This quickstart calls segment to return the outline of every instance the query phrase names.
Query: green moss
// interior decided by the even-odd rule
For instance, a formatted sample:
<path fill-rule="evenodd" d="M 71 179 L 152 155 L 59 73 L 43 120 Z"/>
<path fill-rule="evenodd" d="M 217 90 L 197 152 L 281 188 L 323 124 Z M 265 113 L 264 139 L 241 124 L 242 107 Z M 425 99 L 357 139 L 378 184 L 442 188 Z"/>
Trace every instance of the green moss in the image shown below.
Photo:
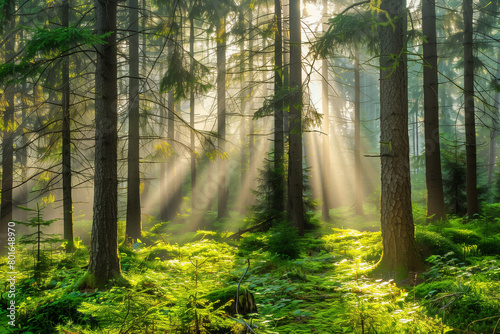
<path fill-rule="evenodd" d="M 417 285 L 414 289 L 414 296 L 419 299 L 427 298 L 431 298 L 438 294 L 443 292 L 452 291 L 456 284 L 455 280 L 451 279 L 444 279 L 446 280 L 435 281 L 421 284 Z M 413 298 L 413 294 L 409 294 L 410 297 Z"/>
<path fill-rule="evenodd" d="M 445 237 L 436 232 L 431 231 L 422 229 L 416 231 L 415 235 L 415 239 L 417 244 L 417 248 L 423 260 L 431 255 L 444 255 L 448 253 L 452 252 L 456 254 L 461 254 L 461 248 Z"/>

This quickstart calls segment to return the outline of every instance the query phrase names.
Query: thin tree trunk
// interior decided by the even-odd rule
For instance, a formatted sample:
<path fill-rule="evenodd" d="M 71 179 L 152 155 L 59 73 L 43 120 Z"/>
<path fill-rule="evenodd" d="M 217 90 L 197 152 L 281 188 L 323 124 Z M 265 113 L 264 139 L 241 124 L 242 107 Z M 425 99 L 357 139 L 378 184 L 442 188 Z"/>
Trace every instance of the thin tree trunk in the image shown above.
<path fill-rule="evenodd" d="M 240 193 L 241 203 L 239 203 L 239 210 L 241 214 L 246 214 L 248 195 L 249 191 L 245 186 L 249 176 L 248 156 L 245 148 L 246 144 L 245 142 L 247 137 L 246 128 L 247 107 L 248 103 L 247 91 L 245 83 L 246 79 L 245 52 L 245 38 L 241 38 L 239 42 L 240 56 L 239 63 L 240 61 L 240 73 L 239 80 L 240 90 L 239 94 L 240 110 L 239 142 L 240 148 Z M 244 28 L 245 14 L 241 9 L 239 13 L 238 23 L 243 30 Z"/>
<path fill-rule="evenodd" d="M 290 52 L 289 54 L 290 46 L 289 42 L 290 38 L 289 26 L 290 18 L 289 11 L 290 7 L 289 4 L 289 0 L 282 0 L 283 2 L 282 6 L 283 6 L 283 43 L 284 48 L 283 49 L 283 87 L 288 88 L 290 83 L 290 67 L 289 69 L 290 61 Z M 287 137 L 289 133 L 289 114 L 286 108 L 283 113 L 284 130 L 284 134 L 285 142 Z"/>
<path fill-rule="evenodd" d="M 62 170 L 63 192 L 63 196 L 64 238 L 67 242 L 66 251 L 71 253 L 74 249 L 73 234 L 73 217 L 72 186 L 71 151 L 70 94 L 69 67 L 69 56 L 65 56 L 62 62 Z M 63 0 L 62 7 L 62 26 L 67 28 L 69 25 L 69 0 Z"/>
<path fill-rule="evenodd" d="M 473 48 L 473 17 L 472 0 L 463 0 L 464 37 L 464 100 L 465 110 L 466 164 L 466 183 L 467 205 L 467 213 L 470 219 L 479 213 L 477 185 L 477 167 L 475 121 L 474 90 L 474 71 Z"/>
<path fill-rule="evenodd" d="M 167 212 L 167 204 L 168 200 L 167 185 L 166 178 L 167 180 L 166 169 L 166 162 L 162 161 L 160 164 L 160 169 L 159 173 L 160 193 L 159 200 L 160 198 L 159 209 L 160 209 L 159 216 L 161 221 L 164 222 L 168 221 Z M 167 117 L 167 113 L 165 105 L 166 102 L 164 93 L 160 92 L 160 108 L 159 112 L 160 116 L 159 130 L 160 138 L 163 138 L 165 134 L 165 120 Z M 160 72 L 162 76 L 165 74 L 163 62 L 160 66 Z"/>
<path fill-rule="evenodd" d="M 191 129 L 190 136 L 190 147 L 191 151 L 190 156 L 191 180 L 191 201 L 192 213 L 197 209 L 197 202 L 196 187 L 197 179 L 196 158 L 195 135 L 194 129 L 195 125 L 195 94 L 194 89 L 191 89 L 190 94 L 190 125 Z M 193 16 L 190 16 L 190 50 L 191 58 L 190 69 L 191 75 L 194 75 L 194 64 L 195 66 L 194 51 L 195 34 L 194 27 L 194 20 Z"/>
<path fill-rule="evenodd" d="M 302 84 L 301 51 L 300 0 L 290 0 L 290 89 L 294 91 L 291 99 L 289 115 L 289 124 L 290 128 L 289 137 L 289 155 L 288 178 L 288 218 L 292 224 L 298 231 L 300 235 L 304 235 L 305 223 L 305 218 L 303 198 L 302 148 L 302 120 L 301 116 L 302 104 Z"/>
<path fill-rule="evenodd" d="M 218 142 L 218 149 L 221 153 L 226 151 L 226 106 L 226 57 L 226 27 L 225 17 L 221 17 L 217 22 L 216 33 L 217 31 L 217 99 L 218 133 L 219 137 Z M 226 183 L 226 161 L 220 157 L 217 161 L 218 163 L 217 179 L 218 185 L 218 213 L 217 218 L 220 219 L 227 216 L 227 209 L 228 191 Z"/>
<path fill-rule="evenodd" d="M 104 287 L 113 279 L 121 276 L 120 260 L 118 256 L 117 221 L 117 143 L 118 139 L 117 132 L 117 59 L 116 26 L 117 0 L 100 0 L 95 2 L 96 10 L 96 31 L 98 35 L 112 33 L 104 39 L 106 43 L 96 46 L 95 105 L 95 122 L 96 126 L 95 139 L 95 164 L 93 220 L 91 242 L 91 252 L 88 270 L 90 275 L 95 279 L 94 283 L 98 287 Z"/>
<path fill-rule="evenodd" d="M 127 242 L 134 242 L 141 237 L 141 219 L 140 184 L 140 165 L 139 161 L 140 157 L 140 132 L 139 87 L 140 86 L 139 77 L 139 7 L 138 0 L 129 0 L 129 30 L 130 34 L 129 39 L 129 101 L 128 105 L 129 109 L 128 154 L 127 163 L 128 167 L 127 182 L 127 201 L 126 224 L 126 236 Z"/>
<path fill-rule="evenodd" d="M 248 107 L 248 112 L 251 116 L 254 111 L 254 88 L 253 84 L 254 72 L 253 73 L 254 65 L 254 42 L 255 36 L 253 22 L 253 12 L 254 11 L 250 10 L 248 21 L 249 21 L 250 37 L 248 42 L 249 56 L 248 66 L 249 70 L 250 84 L 248 85 L 247 94 L 249 100 Z M 256 168 L 254 137 L 255 134 L 254 121 L 250 116 L 248 124 L 248 166 L 249 171 L 254 171 Z M 255 202 L 254 195 L 250 192 L 248 194 L 248 198 L 246 201 L 246 206 Z M 255 189 L 254 178 L 250 177 L 246 186 L 250 189 Z"/>
<path fill-rule="evenodd" d="M 284 212 L 284 175 L 283 166 L 284 148 L 283 125 L 283 105 L 277 105 L 275 109 L 274 122 L 274 173 L 276 173 L 276 187 L 274 190 L 274 208 L 279 213 Z M 283 42 L 282 29 L 281 0 L 275 0 L 275 20 L 276 24 L 275 39 L 275 62 L 274 85 L 275 94 L 282 89 L 283 48 L 282 43 Z"/>
<path fill-rule="evenodd" d="M 168 221 L 174 219 L 177 213 L 177 201 L 175 197 L 177 190 L 177 182 L 175 161 L 174 157 L 176 153 L 175 134 L 175 116 L 176 108 L 174 92 L 170 90 L 167 95 L 167 137 L 170 145 L 173 151 L 167 158 L 166 167 L 168 184 L 165 185 L 167 197 L 162 199 L 165 210 L 165 220 Z M 174 47 L 173 41 L 169 40 L 168 49 L 168 53 L 171 54 L 174 52 Z"/>
<path fill-rule="evenodd" d="M 379 266 L 393 275 L 405 277 L 409 271 L 420 271 L 423 267 L 415 245 L 414 234 L 414 227 L 411 202 L 411 194 L 409 152 L 407 83 L 406 76 L 406 61 L 402 54 L 405 49 L 404 36 L 406 29 L 402 16 L 405 12 L 401 0 L 383 0 L 381 4 L 382 13 L 379 17 L 382 22 L 386 22 L 390 18 L 392 25 L 378 26 L 381 52 L 380 61 L 380 84 L 381 176 L 381 226 L 383 242 L 383 255 Z M 394 55 L 399 55 L 394 60 Z"/>
<path fill-rule="evenodd" d="M 328 65 L 328 61 L 325 57 L 321 62 L 322 86 L 322 102 L 323 124 L 322 130 L 323 134 L 322 139 L 322 188 L 323 192 L 322 215 L 323 220 L 330 221 L 331 219 L 329 212 L 331 205 L 331 195 L 332 190 L 330 160 L 330 135 L 329 130 L 330 124 L 329 109 L 330 105 L 329 96 L 329 85 L 328 80 L 329 76 Z M 323 0 L 323 23 L 322 28 L 325 33 L 327 29 L 328 7 L 327 0 Z"/>
<path fill-rule="evenodd" d="M 361 178 L 361 124 L 360 120 L 361 98 L 360 76 L 359 51 L 356 46 L 355 53 L 354 66 L 355 88 L 355 101 L 354 105 L 355 107 L 354 114 L 355 138 L 354 161 L 355 169 L 354 167 L 355 189 L 355 211 L 357 215 L 364 215 L 363 206 L 363 192 Z"/>
<path fill-rule="evenodd" d="M 490 147 L 489 156 L 488 179 L 488 187 L 491 189 L 493 182 L 494 173 L 496 162 L 496 138 L 498 134 L 498 114 L 500 111 L 500 91 L 497 91 L 495 95 L 494 115 L 492 127 L 490 134 Z M 500 48 L 497 48 L 497 70 L 496 72 L 497 84 L 500 79 Z"/>
<path fill-rule="evenodd" d="M 442 179 L 440 151 L 439 124 L 439 111 L 437 57 L 436 23 L 435 4 L 435 0 L 423 0 L 422 5 L 422 14 L 423 20 L 422 29 L 427 41 L 423 43 L 423 55 L 424 59 L 423 76 L 424 104 L 425 142 L 426 172 L 427 196 L 427 216 L 432 221 L 446 219 Z"/>

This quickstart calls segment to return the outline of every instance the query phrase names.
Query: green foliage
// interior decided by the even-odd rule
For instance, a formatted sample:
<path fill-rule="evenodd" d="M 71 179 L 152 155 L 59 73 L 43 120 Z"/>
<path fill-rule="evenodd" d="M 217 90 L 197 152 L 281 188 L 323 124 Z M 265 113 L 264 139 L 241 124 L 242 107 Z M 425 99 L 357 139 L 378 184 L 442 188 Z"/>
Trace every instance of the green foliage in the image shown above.
<path fill-rule="evenodd" d="M 500 203 L 493 203 L 491 204 L 483 204 L 482 207 L 482 214 L 487 218 L 491 220 L 499 219 L 500 217 Z"/>
<path fill-rule="evenodd" d="M 481 236 L 476 232 L 472 230 L 461 228 L 463 229 L 451 228 L 444 228 L 442 231 L 442 235 L 450 240 L 456 244 L 463 244 L 472 245 L 477 244 L 481 240 Z"/>
<path fill-rule="evenodd" d="M 441 314 L 449 326 L 461 331 L 472 331 L 476 333 L 488 333 L 500 318 L 500 303 L 495 296 L 499 296 L 500 283 L 496 281 L 483 282 L 482 276 L 489 273 L 498 271 L 498 266 L 492 266 L 489 260 L 466 268 L 463 263 L 459 263 L 452 255 L 448 254 L 444 256 L 433 256 L 427 260 L 433 264 L 428 274 L 434 281 L 427 282 L 416 287 L 414 291 L 414 298 L 425 298 L 424 304 L 430 314 Z M 445 279 L 435 280 L 440 277 Z"/>
<path fill-rule="evenodd" d="M 35 280 L 39 280 L 47 271 L 50 265 L 50 259 L 46 254 L 44 245 L 50 245 L 61 242 L 60 235 L 44 233 L 42 229 L 48 227 L 54 223 L 57 219 L 49 220 L 46 221 L 42 219 L 43 209 L 39 209 L 37 205 L 37 209 L 22 208 L 31 212 L 32 216 L 27 222 L 17 222 L 20 224 L 37 230 L 30 234 L 25 234 L 21 236 L 19 243 L 22 245 L 32 246 L 32 252 L 35 264 L 33 270 Z"/>
<path fill-rule="evenodd" d="M 291 101 L 296 101 L 296 96 L 302 93 L 301 87 L 294 87 L 290 88 L 286 87 L 282 87 L 270 98 L 266 98 L 263 104 L 254 114 L 253 118 L 254 120 L 259 119 L 265 117 L 274 115 L 276 110 L 283 111 L 288 110 L 291 105 Z"/>
<path fill-rule="evenodd" d="M 466 172 L 465 153 L 461 151 L 455 154 L 447 152 L 442 155 L 443 181 L 443 187 L 445 199 L 445 202 L 449 212 L 459 215 L 463 215 L 467 213 L 466 206 L 466 199 L 465 182 Z"/>
<path fill-rule="evenodd" d="M 52 334 L 56 332 L 57 326 L 70 322 L 74 324 L 87 325 L 91 328 L 95 326 L 96 322 L 91 315 L 86 315 L 77 310 L 86 296 L 86 293 L 72 292 L 68 294 L 57 297 L 53 300 L 47 299 L 37 304 L 30 303 L 31 307 L 25 308 L 17 322 L 19 326 L 11 333 L 23 333 Z"/>
<path fill-rule="evenodd" d="M 362 45 L 367 45 L 372 52 L 376 50 L 376 40 L 372 27 L 374 23 L 372 15 L 366 11 L 362 11 L 355 14 L 348 14 L 338 15 L 328 20 L 330 26 L 323 36 L 321 36 L 315 44 L 313 50 L 316 55 L 325 58 L 329 55 L 334 54 L 338 54 L 344 50 L 353 50 Z"/>
<path fill-rule="evenodd" d="M 344 258 L 357 259 L 360 261 L 365 261 L 373 264 L 380 260 L 382 253 L 381 232 L 362 232 L 350 229 L 340 229 L 332 228 L 333 234 L 326 235 L 322 238 L 326 243 L 325 247 L 327 251 L 333 252 Z"/>
<path fill-rule="evenodd" d="M 283 181 L 285 177 L 285 171 L 283 165 L 275 169 L 270 159 L 265 159 L 264 168 L 259 170 L 259 175 L 256 179 L 258 185 L 256 190 L 252 190 L 256 198 L 256 204 L 251 206 L 250 209 L 253 214 L 252 220 L 258 223 L 265 223 L 265 226 L 260 230 L 267 231 L 272 226 L 277 224 L 280 220 L 284 219 L 284 212 L 277 211 L 277 193 L 285 193 L 287 189 L 280 189 L 280 186 L 286 187 Z M 281 206 L 285 206 L 283 202 Z"/>
<path fill-rule="evenodd" d="M 457 254 L 461 254 L 461 248 L 445 237 L 438 233 L 422 228 L 418 228 L 415 233 L 415 237 L 417 245 L 420 255 L 424 258 L 434 254 L 440 255 L 444 255 L 451 252 Z"/>
<path fill-rule="evenodd" d="M 499 234 L 494 236 L 488 237 L 483 239 L 477 243 L 477 247 L 478 246 L 481 253 L 485 255 L 500 255 L 500 238 Z"/>
<path fill-rule="evenodd" d="M 270 230 L 271 234 L 268 241 L 268 249 L 271 254 L 276 256 L 282 259 L 296 259 L 300 256 L 301 248 L 299 242 L 299 236 L 297 230 L 285 222 L 281 222 Z"/>
<path fill-rule="evenodd" d="M 240 256 L 244 256 L 249 253 L 259 250 L 267 250 L 269 235 L 268 233 L 264 234 L 265 233 L 253 233 L 251 234 L 244 234 L 240 240 L 240 243 L 238 249 L 238 253 Z"/>
<path fill-rule="evenodd" d="M 254 120 L 273 115 L 275 114 L 276 110 L 287 112 L 292 105 L 293 101 L 296 101 L 296 96 L 304 93 L 301 87 L 282 87 L 270 98 L 266 98 L 263 104 L 254 114 L 253 118 Z M 300 106 L 302 114 L 302 131 L 305 131 L 311 127 L 320 125 L 322 120 L 323 115 L 318 113 L 315 107 L 311 104 L 304 104 Z M 304 98 L 300 101 L 305 101 L 308 99 Z"/>
<path fill-rule="evenodd" d="M 182 52 L 180 48 L 175 48 L 168 60 L 168 67 L 164 77 L 161 79 L 160 88 L 162 92 L 173 91 L 174 95 L 177 100 L 184 99 L 188 97 L 189 92 L 194 91 L 197 93 L 205 93 L 213 87 L 208 78 L 211 71 L 204 65 L 192 58 L 188 61 L 184 52 Z M 189 62 L 193 62 L 192 66 Z"/>
<path fill-rule="evenodd" d="M 23 62 L 19 64 L 11 63 L 0 64 L 0 79 L 4 85 L 11 85 L 19 82 L 23 80 L 27 77 L 33 77 L 39 74 L 41 70 L 40 68 L 35 66 L 31 63 Z"/>
<path fill-rule="evenodd" d="M 499 314 L 498 304 L 500 271 L 498 257 L 469 257 L 469 265 L 452 254 L 434 255 L 429 258 L 430 270 L 425 273 L 426 280 L 409 292 L 392 282 L 373 278 L 371 269 L 381 255 L 381 233 L 377 232 L 338 229 L 326 230 L 321 237 L 299 238 L 285 234 L 295 231 L 284 223 L 265 233 L 245 234 L 240 241 L 240 251 L 245 259 L 239 258 L 233 246 L 210 239 L 212 231 L 200 231 L 196 237 L 203 240 L 185 244 L 170 244 L 158 236 L 151 246 L 141 243 L 134 245 L 121 244 L 119 248 L 123 272 L 131 284 L 126 287 L 115 287 L 106 291 L 90 289 L 69 293 L 82 273 L 80 267 L 87 262 L 88 253 L 74 254 L 54 254 L 54 258 L 60 265 L 51 267 L 46 283 L 33 281 L 24 269 L 32 263 L 31 259 L 19 262 L 20 279 L 15 289 L 23 331 L 18 333 L 156 333 L 243 333 L 242 319 L 230 314 L 237 285 L 246 268 L 246 259 L 250 259 L 250 269 L 242 282 L 240 296 L 252 293 L 259 312 L 250 316 L 258 334 L 275 333 L 448 333 L 454 328 L 482 333 L 493 327 L 498 318 L 484 319 Z M 416 227 L 430 235 L 459 230 L 454 234 L 467 239 L 469 233 L 463 231 L 466 226 L 480 236 L 483 222 L 477 221 L 464 225 L 457 219 L 439 227 L 431 225 Z M 301 258 L 291 259 L 289 255 L 279 256 L 272 248 L 272 242 L 280 249 L 292 245 L 299 249 Z M 0 316 L 4 316 L 5 292 L 0 299 Z M 27 252 L 23 250 L 20 259 L 26 257 Z M 4 266 L 6 259 L 2 258 L 0 264 Z"/>
<path fill-rule="evenodd" d="M 92 46 L 100 44 L 105 44 L 105 38 L 109 37 L 111 33 L 100 35 L 95 35 L 91 29 L 78 29 L 74 27 L 61 27 L 56 29 L 39 28 L 35 30 L 33 36 L 26 45 L 23 58 L 23 62 L 28 62 L 34 59 L 38 53 L 39 53 L 45 56 L 51 57 L 54 52 L 59 52 L 60 54 L 64 54 L 72 48 L 78 46 Z"/>
<path fill-rule="evenodd" d="M 78 29 L 74 27 L 61 27 L 53 29 L 41 28 L 35 29 L 27 28 L 33 31 L 33 36 L 28 40 L 24 49 L 24 53 L 19 63 L 10 63 L 0 64 L 0 80 L 3 84 L 7 85 L 22 81 L 29 77 L 36 77 L 42 70 L 43 61 L 34 61 L 38 53 L 48 59 L 53 59 L 62 56 L 73 48 L 81 46 L 92 46 L 105 43 L 105 39 L 111 34 L 95 35 L 91 29 Z"/>
<path fill-rule="evenodd" d="M 11 20 L 15 11 L 15 1 L 13 0 L 0 0 L 0 32 L 3 33 L 4 31 L 4 26 L 7 22 Z"/>

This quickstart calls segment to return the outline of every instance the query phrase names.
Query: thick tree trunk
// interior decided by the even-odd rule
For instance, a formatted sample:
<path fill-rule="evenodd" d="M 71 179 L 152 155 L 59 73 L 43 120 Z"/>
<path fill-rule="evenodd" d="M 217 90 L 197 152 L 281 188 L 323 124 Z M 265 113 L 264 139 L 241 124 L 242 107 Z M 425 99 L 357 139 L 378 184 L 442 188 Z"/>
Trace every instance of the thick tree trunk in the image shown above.
<path fill-rule="evenodd" d="M 64 239 L 67 240 L 66 252 L 71 252 L 74 250 L 73 233 L 73 215 L 72 188 L 71 149 L 70 106 L 70 92 L 69 69 L 69 56 L 65 56 L 62 62 L 62 170 L 63 194 Z M 69 27 L 69 0 L 63 0 L 62 9 L 62 27 Z"/>
<path fill-rule="evenodd" d="M 15 107 L 14 109 L 16 87 L 12 85 L 5 87 L 4 93 L 6 104 L 3 116 L 3 124 L 4 128 L 3 132 L 2 149 L 2 178 L 0 224 L 1 229 L 0 234 L 1 238 L 0 243 L 0 253 L 4 251 L 4 247 L 7 243 L 7 235 L 8 223 L 12 221 L 13 203 L 13 199 L 12 195 L 13 189 L 13 162 L 14 124 L 14 117 Z M 6 28 L 6 32 L 10 30 L 11 34 L 7 39 L 5 47 L 5 63 L 9 63 L 14 61 L 15 53 L 15 46 L 16 40 L 14 31 L 15 25 L 15 20 L 13 17 Z"/>
<path fill-rule="evenodd" d="M 435 0 L 423 0 L 422 5 L 422 14 L 423 20 L 422 29 L 427 41 L 423 43 L 423 55 L 424 59 L 423 76 L 424 104 L 425 143 L 427 198 L 427 216 L 431 220 L 437 220 L 446 219 L 442 179 L 440 151 L 439 124 L 439 111 L 437 57 L 436 23 L 435 4 Z"/>
<path fill-rule="evenodd" d="M 292 224 L 298 231 L 300 235 L 304 235 L 305 222 L 305 218 L 303 198 L 302 148 L 302 120 L 301 116 L 302 106 L 301 40 L 300 4 L 300 0 L 290 0 L 290 88 L 294 93 L 290 103 L 289 120 L 289 154 L 288 177 L 288 218 Z"/>
<path fill-rule="evenodd" d="M 405 277 L 409 271 L 420 271 L 423 267 L 415 245 L 414 234 L 414 227 L 411 202 L 411 194 L 409 152 L 407 83 L 406 76 L 406 62 L 403 56 L 405 48 L 404 39 L 405 28 L 403 16 L 404 12 L 401 0 L 383 0 L 381 4 L 382 13 L 379 17 L 382 22 L 386 22 L 389 18 L 393 24 L 379 27 L 379 33 L 381 53 L 380 60 L 380 84 L 381 174 L 381 224 L 383 243 L 383 256 L 380 263 L 381 268 L 389 272 L 391 276 Z"/>
<path fill-rule="evenodd" d="M 226 26 L 225 17 L 218 19 L 216 28 L 217 36 L 217 99 L 218 133 L 219 137 L 218 142 L 218 149 L 221 153 L 226 151 L 226 148 L 226 94 Z M 226 159 L 218 158 L 217 182 L 218 182 L 218 211 L 217 220 L 226 217 L 228 213 L 227 200 L 228 202 L 228 191 L 226 183 Z"/>
<path fill-rule="evenodd" d="M 274 209 L 280 213 L 285 211 L 284 202 L 284 175 L 283 166 L 284 148 L 283 125 L 283 105 L 277 105 L 275 109 L 274 120 L 274 171 L 276 174 L 276 187 L 274 190 Z M 276 23 L 275 40 L 275 62 L 274 85 L 275 94 L 281 90 L 283 85 L 282 80 L 283 58 L 283 48 L 281 0 L 275 0 L 275 19 Z"/>
<path fill-rule="evenodd" d="M 465 110 L 466 164 L 466 183 L 467 205 L 467 213 L 470 218 L 479 213 L 477 185 L 477 163 L 476 144 L 475 121 L 474 90 L 474 71 L 473 48 L 473 17 L 472 0 L 463 0 L 464 36 L 464 102 Z"/>
<path fill-rule="evenodd" d="M 97 52 L 95 83 L 95 122 L 96 126 L 95 139 L 95 163 L 93 221 L 91 241 L 91 252 L 88 270 L 95 280 L 95 286 L 104 287 L 113 279 L 121 276 L 120 261 L 118 254 L 117 231 L 117 95 L 117 59 L 116 24 L 117 4 L 116 0 L 100 0 L 95 2 L 96 10 L 96 32 L 100 35 L 111 32 L 109 36 L 104 39 L 106 43 L 96 46 Z"/>
<path fill-rule="evenodd" d="M 325 57 L 321 62 L 322 86 L 322 107 L 323 119 L 322 130 L 323 134 L 322 139 L 322 171 L 321 175 L 323 180 L 322 185 L 323 200 L 322 207 L 322 219 L 329 222 L 331 219 L 329 212 L 331 205 L 331 192 L 332 192 L 330 160 L 330 135 L 329 130 L 330 126 L 329 107 L 330 106 L 329 99 L 329 84 L 328 80 L 329 76 L 328 65 L 328 61 Z M 323 0 L 323 23 L 322 28 L 324 33 L 328 28 L 327 24 L 328 14 L 328 5 L 326 0 Z"/>
<path fill-rule="evenodd" d="M 129 0 L 129 29 L 130 33 L 129 40 L 129 101 L 128 105 L 129 109 L 128 154 L 127 164 L 128 168 L 127 181 L 127 201 L 126 224 L 126 237 L 127 241 L 133 242 L 141 238 L 141 212 L 140 189 L 140 125 L 140 110 L 139 85 L 140 87 L 139 74 L 139 7 L 138 0 Z"/>
<path fill-rule="evenodd" d="M 355 64 L 354 68 L 355 86 L 355 110 L 354 114 L 355 136 L 354 162 L 355 168 L 354 167 L 355 189 L 355 211 L 357 215 L 364 215 L 363 206 L 363 192 L 361 178 L 361 124 L 360 120 L 361 98 L 360 73 L 359 56 L 359 51 L 356 47 L 354 60 Z"/>

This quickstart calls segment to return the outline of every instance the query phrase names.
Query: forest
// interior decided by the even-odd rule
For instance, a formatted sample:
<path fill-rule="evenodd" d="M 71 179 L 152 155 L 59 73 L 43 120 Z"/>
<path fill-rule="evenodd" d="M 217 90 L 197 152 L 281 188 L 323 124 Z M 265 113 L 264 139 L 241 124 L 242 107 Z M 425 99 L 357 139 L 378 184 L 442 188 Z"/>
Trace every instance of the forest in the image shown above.
<path fill-rule="evenodd" d="M 97 0 L 93 3 L 79 0 L 0 0 L 0 124 L 1 146 L 0 223 L 0 333 L 46 334 L 137 333 L 221 334 L 226 333 L 426 333 L 500 333 L 500 173 L 496 140 L 500 130 L 500 0 Z"/>

